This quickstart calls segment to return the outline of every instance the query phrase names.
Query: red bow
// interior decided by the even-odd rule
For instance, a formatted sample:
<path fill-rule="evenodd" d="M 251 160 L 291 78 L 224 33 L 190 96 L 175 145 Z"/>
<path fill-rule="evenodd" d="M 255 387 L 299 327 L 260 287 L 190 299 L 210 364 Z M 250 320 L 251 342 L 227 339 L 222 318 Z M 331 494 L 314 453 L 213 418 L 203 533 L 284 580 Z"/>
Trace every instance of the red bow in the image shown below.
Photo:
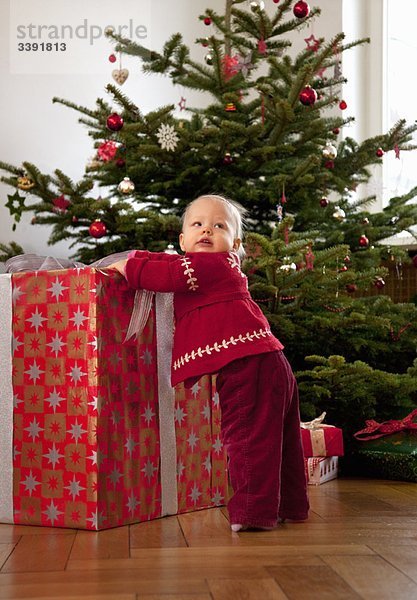
<path fill-rule="evenodd" d="M 371 420 L 366 420 L 366 428 L 359 431 L 354 434 L 354 437 L 361 441 L 375 439 L 401 431 L 406 430 L 417 430 L 417 423 L 412 422 L 416 416 L 417 418 L 417 409 L 415 409 L 407 416 L 401 420 L 391 420 L 381 423 Z"/>

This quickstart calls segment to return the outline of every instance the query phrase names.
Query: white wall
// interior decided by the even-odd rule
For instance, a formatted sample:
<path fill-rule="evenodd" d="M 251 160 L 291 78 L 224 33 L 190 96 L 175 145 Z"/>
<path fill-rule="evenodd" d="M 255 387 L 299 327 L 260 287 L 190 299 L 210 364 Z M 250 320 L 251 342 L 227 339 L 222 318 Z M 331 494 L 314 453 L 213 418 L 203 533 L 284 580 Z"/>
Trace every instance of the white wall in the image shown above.
<path fill-rule="evenodd" d="M 65 64 L 65 73 L 27 73 L 15 74 L 16 64 L 10 65 L 9 42 L 14 45 L 16 33 L 10 24 L 10 2 L 30 3 L 37 10 L 38 22 L 53 23 L 54 14 L 44 0 L 0 0 L 0 77 L 1 81 L 0 108 L 0 159 L 19 166 L 23 160 L 35 163 L 43 172 L 50 173 L 58 167 L 75 180 L 81 179 L 88 159 L 93 155 L 93 145 L 84 127 L 78 124 L 78 113 L 60 105 L 52 104 L 52 97 L 57 96 L 93 109 L 97 97 L 104 97 L 104 87 L 111 79 L 111 70 L 115 67 L 106 60 L 113 48 L 107 41 L 98 56 L 87 43 L 83 54 L 74 60 L 72 65 Z M 209 6 L 222 13 L 225 0 L 178 0 L 174 3 L 168 0 L 135 0 L 137 5 L 150 7 L 149 46 L 158 50 L 173 32 L 180 31 L 198 59 L 202 60 L 207 50 L 193 44 L 196 37 L 207 35 L 207 29 L 197 18 Z M 146 112 L 168 102 L 177 103 L 183 94 L 189 106 L 204 102 L 204 96 L 179 88 L 174 88 L 170 82 L 162 77 L 146 76 L 140 72 L 138 61 L 124 57 L 123 66 L 129 69 L 130 75 L 122 90 Z M 0 184 L 0 243 L 8 243 L 13 240 L 21 244 L 25 251 L 64 257 L 70 253 L 65 243 L 47 247 L 48 228 L 29 224 L 33 215 L 25 215 L 15 232 L 11 231 L 13 222 L 4 205 L 7 200 L 7 194 L 14 193 L 11 187 Z M 315 23 L 296 36 L 304 48 L 304 38 L 312 33 L 317 37 L 330 37 L 342 30 L 342 0 L 312 0 L 310 4 L 322 8 L 322 15 Z M 130 0 L 110 3 L 114 10 L 108 17 L 110 22 L 126 23 L 132 17 Z M 66 3 L 75 7 L 76 0 L 53 0 L 56 11 Z M 100 0 L 97 20 L 102 18 L 104 0 Z M 265 0 L 268 10 L 276 8 L 271 0 Z M 94 0 L 83 1 L 91 8 Z"/>

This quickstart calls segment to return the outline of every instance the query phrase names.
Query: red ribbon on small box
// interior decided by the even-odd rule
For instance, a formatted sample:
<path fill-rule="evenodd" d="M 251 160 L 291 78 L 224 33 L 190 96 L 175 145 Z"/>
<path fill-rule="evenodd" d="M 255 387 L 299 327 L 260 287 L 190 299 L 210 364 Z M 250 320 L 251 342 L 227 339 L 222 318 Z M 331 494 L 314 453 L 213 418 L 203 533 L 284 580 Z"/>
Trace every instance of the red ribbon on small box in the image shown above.
<path fill-rule="evenodd" d="M 332 456 L 343 456 L 344 452 L 343 437 L 342 430 L 332 425 L 328 425 L 323 423 L 326 413 L 324 412 L 319 417 L 309 422 L 301 422 L 301 433 L 304 455 L 307 458 L 319 456 L 325 457 Z"/>
<path fill-rule="evenodd" d="M 375 439 L 402 431 L 411 430 L 417 430 L 417 423 L 413 421 L 417 416 L 417 409 L 415 409 L 407 416 L 401 420 L 391 420 L 380 423 L 374 420 L 367 420 L 365 428 L 355 433 L 354 437 L 361 441 L 365 441 Z"/>

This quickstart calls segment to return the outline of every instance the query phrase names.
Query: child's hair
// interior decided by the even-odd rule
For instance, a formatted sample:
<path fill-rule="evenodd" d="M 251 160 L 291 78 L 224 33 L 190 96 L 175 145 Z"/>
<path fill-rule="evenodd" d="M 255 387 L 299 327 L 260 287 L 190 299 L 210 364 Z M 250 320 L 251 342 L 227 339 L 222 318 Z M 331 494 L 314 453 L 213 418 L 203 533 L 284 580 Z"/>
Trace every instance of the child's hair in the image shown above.
<path fill-rule="evenodd" d="M 235 237 L 243 240 L 245 221 L 244 221 L 247 211 L 242 205 L 235 201 L 222 195 L 214 194 L 203 194 L 192 201 L 188 204 L 182 216 L 182 225 L 183 225 L 187 214 L 192 205 L 200 199 L 212 198 L 225 203 L 232 219 L 234 229 Z M 240 258 L 245 257 L 245 250 L 242 243 L 241 243 L 237 251 Z"/>

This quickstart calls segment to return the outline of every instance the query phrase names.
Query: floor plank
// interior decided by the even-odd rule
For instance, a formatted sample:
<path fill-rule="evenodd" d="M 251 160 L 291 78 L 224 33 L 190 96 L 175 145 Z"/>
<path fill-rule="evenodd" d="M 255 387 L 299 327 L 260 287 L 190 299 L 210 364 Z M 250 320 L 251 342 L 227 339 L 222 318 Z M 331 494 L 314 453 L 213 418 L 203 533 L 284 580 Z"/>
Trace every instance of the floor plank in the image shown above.
<path fill-rule="evenodd" d="M 214 600 L 269 600 L 286 600 L 286 596 L 273 578 L 266 579 L 254 579 L 249 580 L 245 579 L 238 580 L 234 579 L 208 580 L 209 587 Z"/>
<path fill-rule="evenodd" d="M 24 535 L 1 569 L 1 573 L 29 572 L 34 571 L 62 571 L 65 569 L 74 539 L 76 535 L 74 531 L 71 535 L 56 535 L 52 534 L 44 535 Z"/>
<path fill-rule="evenodd" d="M 129 529 L 125 527 L 98 532 L 86 531 L 78 531 L 76 535 L 75 540 L 70 553 L 70 559 L 80 559 L 82 560 L 92 558 L 129 558 Z"/>
<path fill-rule="evenodd" d="M 284 592 L 289 600 L 309 600 L 316 598 L 322 600 L 356 600 L 362 597 L 357 593 L 347 584 L 345 580 L 336 573 L 328 566 L 311 566 L 307 565 L 293 566 L 288 565 L 280 567 L 268 567 L 268 571 L 276 580 Z"/>
<path fill-rule="evenodd" d="M 404 600 L 415 600 L 417 597 L 417 584 L 393 566 L 379 556 L 364 556 L 360 557 L 356 556 L 323 556 L 323 560 L 361 596 L 367 600 L 392 600 L 393 596 Z"/>
<path fill-rule="evenodd" d="M 135 549 L 139 548 L 184 547 L 187 545 L 178 517 L 172 516 L 148 522 L 145 528 L 140 524 L 130 526 L 130 548 Z"/>

